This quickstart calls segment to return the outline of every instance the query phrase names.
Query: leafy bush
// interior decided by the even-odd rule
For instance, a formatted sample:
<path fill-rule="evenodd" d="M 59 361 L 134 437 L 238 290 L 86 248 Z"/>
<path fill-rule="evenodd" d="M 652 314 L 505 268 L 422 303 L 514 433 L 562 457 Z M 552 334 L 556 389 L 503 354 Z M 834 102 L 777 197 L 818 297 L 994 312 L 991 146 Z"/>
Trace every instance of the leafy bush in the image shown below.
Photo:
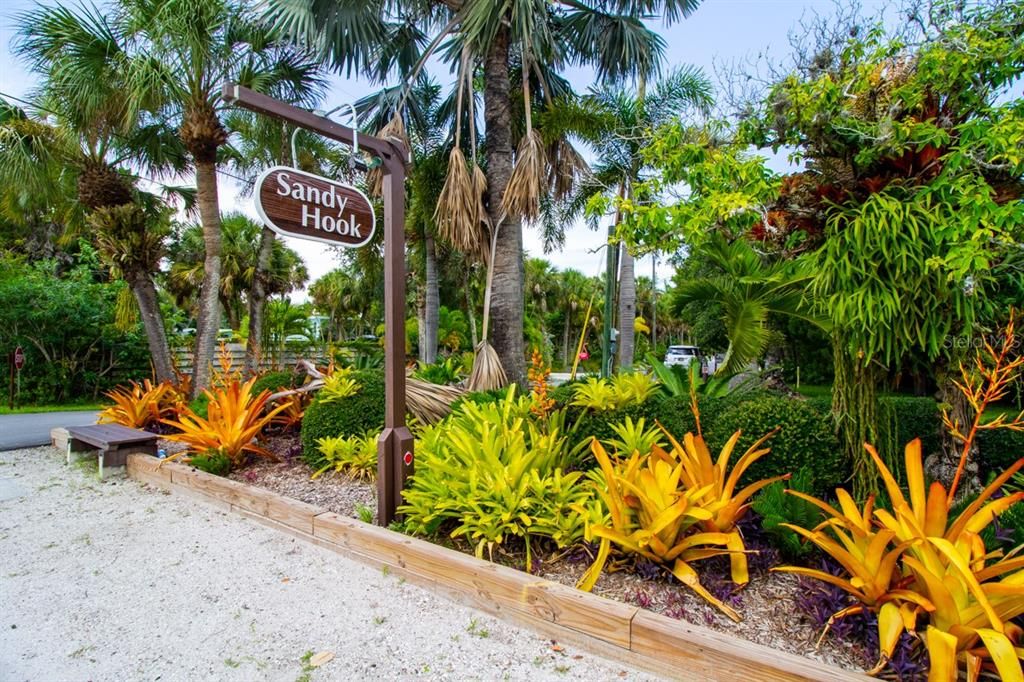
<path fill-rule="evenodd" d="M 773 456 L 754 463 L 746 473 L 749 481 L 787 473 L 793 473 L 805 466 L 809 468 L 812 481 L 812 490 L 820 494 L 833 488 L 845 481 L 849 474 L 849 466 L 843 457 L 829 420 L 803 401 L 771 396 L 763 396 L 735 404 L 704 426 L 708 442 L 716 447 L 723 443 L 736 431 L 743 431 L 738 447 L 747 448 L 759 436 L 779 428 L 769 441 Z"/>
<path fill-rule="evenodd" d="M 276 372 L 269 372 L 259 376 L 253 386 L 253 392 L 258 394 L 264 390 L 268 390 L 271 394 L 284 390 L 295 388 L 301 385 L 303 381 L 303 376 L 297 372 L 287 371 L 280 371 Z"/>
<path fill-rule="evenodd" d="M 208 404 L 210 399 L 207 393 L 203 392 L 188 404 L 188 409 L 194 414 L 203 418 L 207 417 Z"/>
<path fill-rule="evenodd" d="M 528 568 L 530 564 L 531 538 L 546 538 L 562 549 L 582 539 L 586 519 L 580 508 L 590 500 L 590 490 L 581 483 L 581 472 L 564 473 L 564 466 L 572 455 L 568 437 L 564 433 L 564 415 L 558 410 L 542 420 L 530 418 L 531 400 L 510 390 L 502 401 L 485 403 L 464 402 L 461 409 L 441 422 L 425 428 L 417 445 L 417 467 L 404 494 L 405 503 L 399 511 L 406 515 L 406 529 L 414 533 L 435 534 L 447 523 L 455 527 L 449 532 L 452 538 L 464 537 L 474 544 L 477 557 L 514 536 L 526 542 Z"/>
<path fill-rule="evenodd" d="M 264 412 L 269 393 L 265 391 L 254 396 L 251 389 L 256 380 L 252 379 L 244 383 L 233 382 L 222 388 L 215 387 L 204 392 L 209 400 L 206 417 L 201 417 L 185 407 L 176 420 L 167 419 L 163 422 L 181 431 L 168 436 L 168 440 L 187 443 L 189 452 L 196 453 L 219 452 L 229 459 L 233 467 L 243 466 L 248 453 L 271 459 L 277 459 L 272 453 L 254 443 L 256 438 L 284 406 L 279 406 Z"/>
<path fill-rule="evenodd" d="M 475 391 L 465 393 L 453 402 L 451 406 L 451 411 L 455 412 L 460 410 L 462 405 L 468 402 L 479 405 L 488 403 L 499 402 L 505 399 L 512 388 L 511 386 L 485 391 Z"/>
<path fill-rule="evenodd" d="M 318 447 L 322 458 L 314 464 L 316 471 L 312 476 L 313 480 L 329 470 L 343 473 L 355 479 L 371 481 L 375 479 L 377 470 L 377 446 L 378 434 L 373 431 L 361 436 L 322 438 L 318 440 Z"/>
<path fill-rule="evenodd" d="M 301 426 L 301 438 L 304 459 L 313 467 L 321 456 L 317 444 L 319 439 L 326 438 L 360 436 L 369 431 L 381 431 L 384 423 L 385 390 L 382 372 L 375 370 L 352 371 L 351 377 L 361 386 L 356 393 L 343 399 L 325 401 L 318 395 L 306 409 Z"/>
<path fill-rule="evenodd" d="M 231 459 L 222 453 L 215 450 L 211 450 L 204 453 L 199 453 L 192 456 L 189 460 L 189 464 L 199 470 L 218 476 L 227 476 L 230 472 L 232 468 L 232 464 Z"/>
<path fill-rule="evenodd" d="M 586 445 L 587 449 L 580 454 L 589 467 L 593 465 L 592 455 L 589 449 L 589 442 L 592 437 L 605 443 L 617 437 L 614 425 L 622 423 L 629 419 L 636 423 L 639 419 L 645 419 L 647 423 L 654 424 L 659 398 L 653 398 L 645 403 L 628 405 L 624 407 L 605 411 L 594 411 L 578 407 L 570 407 L 566 411 L 568 421 L 575 424 L 575 431 L 580 441 Z"/>
<path fill-rule="evenodd" d="M 453 356 L 448 358 L 439 360 L 431 364 L 420 363 L 418 369 L 413 373 L 413 377 L 430 383 L 445 385 L 456 383 L 465 377 L 463 370 L 463 365 L 460 357 Z"/>
<path fill-rule="evenodd" d="M 983 474 L 1003 471 L 1024 455 L 1024 432 L 1007 429 L 979 430 L 976 440 L 979 455 L 979 467 Z"/>
<path fill-rule="evenodd" d="M 102 392 L 133 380 L 140 380 L 152 374 L 148 346 L 141 324 L 134 324 L 126 332 L 115 325 L 118 298 L 125 294 L 125 284 L 108 282 L 109 270 L 100 267 L 94 250 L 82 241 L 77 265 L 67 269 L 66 264 L 51 260 L 31 262 L 0 254 L 0 346 L 5 354 L 19 345 L 23 348 L 27 362 L 21 376 L 18 401 L 23 404 L 48 404 L 97 399 Z"/>
<path fill-rule="evenodd" d="M 810 495 L 812 488 L 811 468 L 805 466 L 800 468 L 792 477 L 787 485 L 780 481 L 775 482 L 765 488 L 752 504 L 752 508 L 761 518 L 761 526 L 783 557 L 791 561 L 804 558 L 812 552 L 813 545 L 804 541 L 798 534 L 784 524 L 796 525 L 805 528 L 815 528 L 824 518 L 822 512 L 813 504 L 799 497 L 785 493 L 786 488 Z"/>

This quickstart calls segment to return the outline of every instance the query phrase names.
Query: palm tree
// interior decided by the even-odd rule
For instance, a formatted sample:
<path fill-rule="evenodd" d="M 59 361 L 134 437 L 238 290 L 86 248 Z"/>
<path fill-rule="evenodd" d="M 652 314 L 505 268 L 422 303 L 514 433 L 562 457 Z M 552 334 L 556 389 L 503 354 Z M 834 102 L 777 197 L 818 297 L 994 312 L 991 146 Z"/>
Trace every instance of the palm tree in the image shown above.
<path fill-rule="evenodd" d="M 494 346 L 511 380 L 525 382 L 522 219 L 535 220 L 540 197 L 533 193 L 542 183 L 548 192 L 543 155 L 530 131 L 530 114 L 534 101 L 550 101 L 560 96 L 565 85 L 556 72 L 571 64 L 593 64 L 600 79 L 609 80 L 656 72 L 665 44 L 641 20 L 662 9 L 666 20 L 672 22 L 695 10 L 699 0 L 642 0 L 627 3 L 616 0 L 561 4 L 523 0 L 496 3 L 491 0 L 450 0 L 350 3 L 339 0 L 311 3 L 269 0 L 269 19 L 301 43 L 327 51 L 336 67 L 361 71 L 383 82 L 396 70 L 406 75 L 448 36 L 441 58 L 462 77 L 482 71 L 485 134 L 486 207 L 494 242 L 490 304 Z M 513 160 L 522 168 L 515 192 L 506 193 L 514 172 Z M 516 72 L 525 97 L 517 102 L 511 73 Z M 514 112 L 522 110 L 526 128 L 518 128 L 521 119 Z M 519 133 L 519 152 L 512 154 Z M 432 41 L 426 31 L 437 31 Z"/>
<path fill-rule="evenodd" d="M 232 329 L 239 330 L 245 308 L 257 283 L 257 273 L 263 253 L 262 227 L 242 213 L 230 213 L 221 218 L 222 255 L 219 300 Z M 175 236 L 169 250 L 171 263 L 167 285 L 180 304 L 194 300 L 201 290 L 205 273 L 203 262 L 204 230 L 200 224 L 185 225 Z M 272 240 L 264 268 L 265 272 L 259 278 L 263 296 L 286 294 L 302 287 L 308 279 L 308 272 L 299 255 L 278 240 Z M 249 337 L 262 331 L 252 327 L 250 318 Z"/>
<path fill-rule="evenodd" d="M 634 183 L 638 182 L 644 169 L 642 150 L 653 131 L 669 120 L 690 111 L 705 113 L 712 104 L 712 86 L 699 70 L 692 68 L 677 68 L 656 83 L 648 93 L 644 76 L 639 78 L 636 90 L 615 86 L 596 88 L 583 98 L 559 103 L 566 110 L 557 114 L 560 118 L 569 120 L 578 133 L 594 145 L 598 153 L 590 181 L 579 186 L 576 197 L 570 198 L 565 207 L 569 216 L 580 211 L 595 195 L 614 194 L 622 198 L 631 198 Z M 636 289 L 633 253 L 614 244 L 608 261 L 619 265 L 618 353 L 620 368 L 630 368 L 634 358 L 634 322 L 636 311 Z M 610 238 L 618 231 L 621 215 L 617 211 L 609 231 Z M 613 298 L 613 287 L 609 286 L 608 298 Z"/>
<path fill-rule="evenodd" d="M 428 365 L 436 359 L 439 340 L 440 287 L 437 226 L 434 218 L 438 197 L 445 179 L 446 163 L 452 144 L 446 133 L 452 113 L 442 100 L 440 85 L 421 75 L 407 93 L 405 106 L 399 111 L 399 102 L 403 88 L 385 88 L 356 101 L 355 108 L 371 130 L 383 128 L 395 116 L 401 116 L 411 147 L 413 165 L 407 176 L 406 191 L 407 195 L 406 232 L 410 245 L 415 246 L 422 263 L 417 304 L 419 359 Z"/>
<path fill-rule="evenodd" d="M 768 262 L 743 238 L 730 242 L 718 232 L 711 232 L 707 243 L 700 248 L 700 256 L 722 274 L 682 282 L 672 293 L 672 305 L 677 311 L 684 305 L 694 302 L 714 302 L 721 305 L 729 342 L 725 359 L 717 372 L 726 375 L 737 373 L 762 356 L 767 347 L 771 331 L 767 324 L 769 315 L 774 314 L 798 318 L 825 329 L 829 326 L 827 319 L 815 313 L 807 287 L 814 276 L 806 259 L 787 261 Z"/>
<path fill-rule="evenodd" d="M 129 113 L 154 108 L 162 119 L 175 127 L 195 173 L 198 209 L 203 229 L 204 255 L 204 274 L 201 287 L 194 363 L 193 390 L 197 392 L 208 386 L 216 336 L 220 321 L 221 237 L 217 174 L 218 152 L 229 139 L 221 119 L 226 106 L 220 94 L 224 84 L 231 81 L 294 102 L 313 100 L 323 85 L 316 62 L 301 52 L 283 47 L 274 31 L 258 19 L 247 0 L 117 0 L 108 12 L 112 18 L 105 33 L 95 35 L 95 44 L 116 47 L 98 56 L 107 60 L 110 70 L 120 74 L 125 86 L 122 94 Z"/>
<path fill-rule="evenodd" d="M 30 121 L 26 115 L 7 112 L 0 173 L 5 183 L 13 182 L 45 197 L 53 196 L 52 178 L 46 169 L 56 162 L 70 171 L 75 180 L 78 203 L 84 208 L 100 251 L 116 275 L 126 279 L 139 307 L 157 379 L 173 380 L 174 373 L 153 277 L 158 270 L 166 231 L 166 212 L 160 200 L 137 189 L 130 165 L 157 174 L 181 168 L 182 153 L 169 128 L 152 118 L 144 108 L 130 108 L 123 95 L 126 84 L 123 72 L 114 66 L 122 55 L 109 19 L 94 7 L 83 6 L 76 11 L 58 7 L 40 7 L 21 15 L 14 50 L 42 80 L 33 97 L 46 119 Z"/>
<path fill-rule="evenodd" d="M 292 165 L 307 171 L 322 174 L 325 165 L 338 163 L 336 151 L 322 138 L 302 130 L 296 133 L 293 127 L 270 118 L 242 110 L 233 110 L 224 115 L 224 126 L 232 133 L 229 143 L 222 151 L 221 158 L 248 181 L 243 185 L 242 194 L 253 192 L 256 177 L 270 165 Z M 245 372 L 249 376 L 257 372 L 263 341 L 264 306 L 271 292 L 268 287 L 272 261 L 277 250 L 275 233 L 264 224 L 260 237 L 252 285 L 247 298 L 249 319 L 249 332 L 246 345 Z M 296 158 L 292 158 L 291 140 L 296 137 Z"/>

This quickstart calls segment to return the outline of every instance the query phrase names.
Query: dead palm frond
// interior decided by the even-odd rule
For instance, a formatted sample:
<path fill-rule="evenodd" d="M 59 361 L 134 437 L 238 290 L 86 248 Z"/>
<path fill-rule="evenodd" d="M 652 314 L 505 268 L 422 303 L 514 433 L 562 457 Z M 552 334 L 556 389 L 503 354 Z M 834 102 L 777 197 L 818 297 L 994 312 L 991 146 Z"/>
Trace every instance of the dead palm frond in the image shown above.
<path fill-rule="evenodd" d="M 472 173 L 473 195 L 476 200 L 476 211 L 478 216 L 476 224 L 477 234 L 477 252 L 474 257 L 480 262 L 485 264 L 489 263 L 490 219 L 484 201 L 488 185 L 486 175 L 480 166 L 474 163 Z"/>
<path fill-rule="evenodd" d="M 532 127 L 532 106 L 529 88 L 529 54 L 524 45 L 522 77 L 523 96 L 525 111 L 526 131 L 517 148 L 514 168 L 502 199 L 503 210 L 510 215 L 533 221 L 539 215 L 542 187 L 547 181 L 546 156 L 545 149 L 540 135 Z"/>
<path fill-rule="evenodd" d="M 435 384 L 414 379 L 406 378 L 406 391 L 407 411 L 422 423 L 429 424 L 438 422 L 450 413 L 452 403 L 464 394 L 465 390 L 459 386 Z"/>
<path fill-rule="evenodd" d="M 439 195 L 434 217 L 440 236 L 457 250 L 471 257 L 477 257 L 481 248 L 479 224 L 481 199 L 477 193 L 478 181 L 471 172 L 461 148 L 462 103 L 465 82 L 469 67 L 469 51 L 464 49 L 461 63 L 456 98 L 456 123 L 453 148 L 450 154 L 445 182 Z"/>
<path fill-rule="evenodd" d="M 479 252 L 480 244 L 478 224 L 479 218 L 478 201 L 475 197 L 475 184 L 462 151 L 457 144 L 450 153 L 446 178 L 438 199 L 434 217 L 440 237 L 446 241 L 455 249 L 465 254 L 474 256 Z"/>
<path fill-rule="evenodd" d="M 386 140 L 393 139 L 402 143 L 407 150 L 411 149 L 411 143 L 399 108 L 389 122 L 379 130 L 376 136 L 381 139 Z M 372 196 L 382 196 L 383 168 L 379 165 L 368 170 L 366 175 L 367 185 Z"/>
<path fill-rule="evenodd" d="M 487 391 L 505 387 L 508 383 L 508 379 L 496 351 L 485 338 L 476 348 L 473 368 L 468 381 L 468 390 L 473 391 Z"/>
<path fill-rule="evenodd" d="M 571 143 L 566 138 L 558 138 L 548 147 L 547 160 L 547 177 L 553 200 L 560 201 L 571 193 L 580 180 L 590 174 L 590 167 Z"/>

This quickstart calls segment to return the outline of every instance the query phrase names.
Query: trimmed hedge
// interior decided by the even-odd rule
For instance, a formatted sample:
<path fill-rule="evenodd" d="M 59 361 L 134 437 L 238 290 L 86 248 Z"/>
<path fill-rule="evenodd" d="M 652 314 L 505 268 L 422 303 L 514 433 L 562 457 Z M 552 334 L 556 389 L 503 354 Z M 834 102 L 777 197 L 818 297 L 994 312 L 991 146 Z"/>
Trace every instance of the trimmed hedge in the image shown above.
<path fill-rule="evenodd" d="M 305 412 L 301 428 L 301 439 L 304 459 L 311 464 L 321 458 L 317 446 L 317 440 L 321 438 L 343 436 L 362 436 L 366 431 L 382 429 L 384 424 L 385 392 L 383 373 L 378 370 L 363 370 L 355 372 L 351 375 L 360 386 L 358 392 L 347 398 L 327 402 L 323 402 L 318 398 L 314 399 Z"/>
<path fill-rule="evenodd" d="M 767 442 L 772 451 L 751 465 L 744 476 L 743 482 L 751 482 L 764 478 L 798 471 L 803 466 L 810 470 L 813 491 L 818 494 L 829 492 L 849 477 L 849 465 L 842 456 L 829 419 L 815 408 L 803 401 L 773 396 L 763 396 L 735 404 L 707 423 L 702 422 L 709 447 L 715 455 L 737 430 L 743 431 L 731 459 L 732 464 L 758 439 L 778 427 L 779 431 Z"/>
<path fill-rule="evenodd" d="M 269 372 L 259 377 L 254 383 L 252 390 L 253 395 L 257 395 L 264 390 L 268 390 L 272 393 L 285 389 L 297 388 L 302 383 L 303 379 L 302 375 L 296 372 L 290 371 L 279 371 L 277 372 Z"/>
<path fill-rule="evenodd" d="M 1006 429 L 980 430 L 976 439 L 978 450 L 979 467 L 983 480 L 989 474 L 999 474 L 1016 462 L 1018 458 L 1024 457 L 1024 432 L 1017 432 Z M 1024 508 L 1024 502 L 1017 505 Z"/>

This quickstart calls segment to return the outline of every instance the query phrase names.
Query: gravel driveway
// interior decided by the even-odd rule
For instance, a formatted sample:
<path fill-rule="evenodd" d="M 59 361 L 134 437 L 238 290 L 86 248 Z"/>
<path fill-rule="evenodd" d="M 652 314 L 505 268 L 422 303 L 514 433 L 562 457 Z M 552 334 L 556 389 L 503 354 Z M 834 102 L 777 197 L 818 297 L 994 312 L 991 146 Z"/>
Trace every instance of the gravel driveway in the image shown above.
<path fill-rule="evenodd" d="M 46 447 L 0 453 L 0 681 L 121 680 L 283 680 L 289 682 L 365 679 L 597 680 L 650 678 L 568 646 L 557 652 L 551 641 L 445 599 L 329 551 L 195 501 L 150 488 L 115 474 L 100 483 L 81 466 L 65 467 L 57 450 Z M 304 661 L 321 652 L 333 652 L 333 659 L 316 669 Z"/>

